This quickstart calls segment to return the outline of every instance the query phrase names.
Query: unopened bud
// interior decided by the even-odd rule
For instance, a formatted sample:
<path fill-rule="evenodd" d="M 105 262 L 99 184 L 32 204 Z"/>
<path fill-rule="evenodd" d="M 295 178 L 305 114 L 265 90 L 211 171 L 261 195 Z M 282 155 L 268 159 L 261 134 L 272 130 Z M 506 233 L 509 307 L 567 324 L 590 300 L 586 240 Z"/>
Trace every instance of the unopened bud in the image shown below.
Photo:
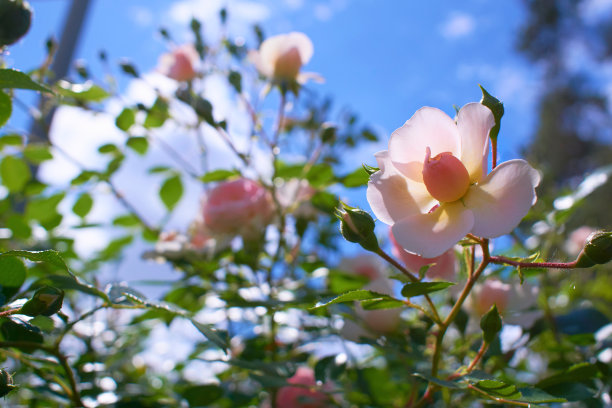
<path fill-rule="evenodd" d="M 583 268 L 593 266 L 597 264 L 604 264 L 612 260 L 612 232 L 608 231 L 598 231 L 593 233 L 587 238 L 585 246 L 576 259 L 576 267 Z"/>
<path fill-rule="evenodd" d="M 336 209 L 336 215 L 340 221 L 340 231 L 344 238 L 350 242 L 358 243 L 366 250 L 376 252 L 379 248 L 378 241 L 374 233 L 375 224 L 373 219 L 367 212 L 357 208 L 351 207 L 341 202 L 341 208 Z"/>
<path fill-rule="evenodd" d="M 44 286 L 37 290 L 32 298 L 23 305 L 21 309 L 21 313 L 30 316 L 34 317 L 39 315 L 50 316 L 58 312 L 62 306 L 64 296 L 64 292 L 60 289 L 49 286 Z"/>
<path fill-rule="evenodd" d="M 489 135 L 492 140 L 496 140 L 500 129 L 501 119 L 504 114 L 504 107 L 502 102 L 498 99 L 494 97 L 490 94 L 480 85 L 479 86 L 482 92 L 482 98 L 480 102 L 483 105 L 489 108 L 492 112 L 495 119 L 495 125 L 490 131 Z"/>
<path fill-rule="evenodd" d="M 450 202 L 458 200 L 465 195 L 470 185 L 470 177 L 467 170 L 461 161 L 449 152 L 444 152 L 439 154 L 432 158 L 430 148 L 427 146 L 425 159 L 422 173 L 423 177 L 423 181 L 429 193 L 437 200 L 441 202 Z"/>
<path fill-rule="evenodd" d="M 486 344 L 490 344 L 495 338 L 495 337 L 502 327 L 502 321 L 498 311 L 496 305 L 493 305 L 489 311 L 482 317 L 480 322 L 480 326 L 483 331 L 483 340 Z"/>
<path fill-rule="evenodd" d="M 9 373 L 2 369 L 0 369 L 0 397 L 4 397 L 5 396 L 11 391 L 16 388 L 16 387 L 13 382 L 12 376 Z"/>

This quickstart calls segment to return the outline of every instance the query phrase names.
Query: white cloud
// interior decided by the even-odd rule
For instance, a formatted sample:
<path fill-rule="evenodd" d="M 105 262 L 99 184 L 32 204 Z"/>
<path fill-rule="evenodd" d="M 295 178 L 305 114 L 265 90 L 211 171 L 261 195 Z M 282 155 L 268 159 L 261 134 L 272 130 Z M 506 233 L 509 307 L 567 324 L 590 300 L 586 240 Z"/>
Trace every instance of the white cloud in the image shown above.
<path fill-rule="evenodd" d="M 448 39 L 452 39 L 466 36 L 470 34 L 474 31 L 476 25 L 475 20 L 471 15 L 464 13 L 460 12 L 456 12 L 451 15 L 440 27 L 440 31 L 443 36 Z"/>
<path fill-rule="evenodd" d="M 129 10 L 130 17 L 138 26 L 145 27 L 151 26 L 153 22 L 154 18 L 153 12 L 149 8 L 140 6 L 132 6 Z"/>
<path fill-rule="evenodd" d="M 601 21 L 607 19 L 610 14 L 612 10 L 612 0 L 588 0 L 580 4 L 579 11 L 582 16 L 587 22 L 592 23 L 596 23 Z"/>

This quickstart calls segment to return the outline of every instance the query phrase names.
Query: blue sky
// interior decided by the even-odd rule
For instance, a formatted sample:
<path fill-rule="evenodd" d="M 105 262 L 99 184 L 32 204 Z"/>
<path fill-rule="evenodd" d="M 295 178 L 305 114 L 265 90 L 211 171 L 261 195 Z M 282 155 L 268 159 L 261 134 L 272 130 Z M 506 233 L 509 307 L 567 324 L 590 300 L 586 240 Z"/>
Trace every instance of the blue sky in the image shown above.
<path fill-rule="evenodd" d="M 326 84 L 313 86 L 319 93 L 332 95 L 337 106 L 348 106 L 357 112 L 363 120 L 377 127 L 385 137 L 402 124 L 420 107 L 426 105 L 438 107 L 452 115 L 452 104 L 461 105 L 480 98 L 478 82 L 506 103 L 500 150 L 503 159 L 515 157 L 533 129 L 533 109 L 538 87 L 538 71 L 515 52 L 514 45 L 518 29 L 526 14 L 520 1 L 490 3 L 483 0 L 456 2 L 436 0 L 427 2 L 358 0 L 269 0 L 255 1 L 233 0 L 132 0 L 128 2 L 115 0 L 92 0 L 92 4 L 76 57 L 89 61 L 92 71 L 102 76 L 96 57 L 99 50 L 105 49 L 113 63 L 125 56 L 134 61 L 141 71 L 153 69 L 166 47 L 156 30 L 162 25 L 170 30 L 178 43 L 190 39 L 186 23 L 193 12 L 202 20 L 210 37 L 215 35 L 218 8 L 226 4 L 230 14 L 231 33 L 245 36 L 251 42 L 249 23 L 259 21 L 268 35 L 300 30 L 310 36 L 315 46 L 315 54 L 306 69 L 321 73 L 326 79 Z M 50 35 L 58 36 L 68 4 L 67 0 L 31 0 L 35 11 L 33 29 L 22 42 L 12 48 L 9 63 L 25 71 L 42 60 L 45 39 Z"/>
<path fill-rule="evenodd" d="M 194 14 L 204 23 L 206 38 L 218 36 L 218 10 L 225 4 L 229 11 L 230 33 L 253 43 L 251 23 L 260 22 L 268 36 L 296 30 L 306 33 L 314 42 L 315 54 L 304 70 L 321 73 L 327 82 L 308 85 L 319 94 L 332 96 L 336 107 L 348 107 L 358 114 L 362 122 L 371 125 L 382 136 L 379 144 L 363 146 L 352 158 L 351 171 L 364 162 L 375 165 L 373 153 L 385 149 L 391 132 L 402 125 L 420 107 L 427 105 L 441 108 L 452 116 L 454 104 L 461 106 L 480 99 L 479 83 L 505 102 L 506 111 L 499 140 L 501 161 L 516 158 L 533 130 L 539 75 L 538 69 L 528 64 L 514 49 L 517 32 L 525 16 L 521 1 L 490 3 L 483 0 L 467 0 L 460 3 L 447 1 L 305 0 L 165 0 L 93 0 L 77 53 L 77 58 L 86 60 L 95 77 L 103 78 L 104 71 L 97 59 L 98 52 L 104 48 L 126 94 L 147 94 L 118 71 L 116 63 L 122 58 L 130 58 L 142 74 L 154 70 L 160 55 L 168 50 L 157 31 L 161 25 L 169 30 L 177 43 L 191 41 L 188 22 Z M 116 101 L 106 105 L 111 116 L 78 116 L 66 109 L 55 117 L 64 125 L 55 127 L 57 137 L 64 137 L 66 146 L 93 165 L 98 162 L 95 143 L 120 140 L 123 136 L 115 129 L 113 115 L 120 111 Z M 69 1 L 64 0 L 31 0 L 35 13 L 32 29 L 26 38 L 12 48 L 7 63 L 23 71 L 37 66 L 43 58 L 45 41 L 51 35 L 58 37 Z M 146 167 L 135 158 L 130 158 L 123 167 L 116 183 L 153 221 L 166 213 L 158 199 L 142 200 L 142 197 L 155 197 L 158 187 L 146 173 Z M 140 265 L 141 247 L 130 252 L 120 266 L 112 268 L 110 279 L 145 279 L 168 276 L 168 268 L 156 264 Z M 198 210 L 202 185 L 187 185 L 185 197 L 173 215 L 169 227 L 184 229 Z M 112 198 L 101 195 L 88 219 L 90 223 L 107 221 L 111 216 Z M 79 230 L 78 244 L 93 250 L 103 244 L 101 231 L 94 229 Z M 70 170 L 64 161 L 42 167 L 48 178 L 70 180 Z M 349 203 L 369 209 L 364 191 L 354 191 L 349 196 Z M 16 113 L 10 123 L 13 128 L 28 129 L 22 114 Z M 183 152 L 198 151 L 174 136 L 171 140 Z M 68 200 L 63 206 L 68 219 L 71 204 Z M 381 225 L 379 233 L 386 235 L 386 227 Z M 154 151 L 152 160 L 162 163 Z M 353 246 L 348 251 L 358 251 L 359 247 Z"/>

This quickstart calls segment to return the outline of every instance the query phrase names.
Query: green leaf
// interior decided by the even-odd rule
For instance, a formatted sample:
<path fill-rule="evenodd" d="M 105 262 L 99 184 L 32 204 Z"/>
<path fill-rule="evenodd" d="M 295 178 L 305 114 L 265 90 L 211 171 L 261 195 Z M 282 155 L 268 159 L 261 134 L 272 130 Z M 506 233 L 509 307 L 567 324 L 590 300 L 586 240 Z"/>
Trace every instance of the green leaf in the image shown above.
<path fill-rule="evenodd" d="M 0 148 L 3 148 L 5 146 L 22 146 L 24 143 L 24 137 L 18 134 L 5 134 L 7 135 L 2 135 L 0 138 Z"/>
<path fill-rule="evenodd" d="M 168 210 L 172 210 L 180 200 L 182 196 L 183 192 L 183 187 L 181 179 L 179 175 L 175 175 L 165 180 L 160 188 L 159 195 L 162 201 Z"/>
<path fill-rule="evenodd" d="M 120 153 L 120 151 L 117 146 L 111 143 L 101 145 L 98 149 L 98 152 L 102 154 L 116 154 Z"/>
<path fill-rule="evenodd" d="M 356 290 L 362 288 L 370 280 L 366 277 L 357 275 L 353 273 L 345 273 L 341 271 L 331 270 L 328 277 L 330 290 L 334 293 L 340 294 L 352 290 Z"/>
<path fill-rule="evenodd" d="M 567 402 L 567 399 L 553 396 L 540 389 L 529 387 L 522 387 L 517 390 L 523 395 L 518 401 L 531 403 L 536 404 L 554 403 L 558 403 Z"/>
<path fill-rule="evenodd" d="M 0 254 L 0 259 L 7 257 L 19 257 L 27 259 L 34 262 L 43 262 L 57 267 L 69 273 L 70 273 L 68 268 L 66 264 L 58 252 L 54 250 L 36 251 L 14 250 L 15 251 L 10 251 Z"/>
<path fill-rule="evenodd" d="M 362 167 L 352 172 L 345 176 L 340 179 L 343 185 L 348 188 L 353 188 L 362 186 L 367 185 L 369 178 L 369 173 Z"/>
<path fill-rule="evenodd" d="M 52 196 L 33 199 L 27 203 L 25 212 L 26 218 L 37 220 L 42 223 L 50 222 L 57 218 L 59 215 L 57 211 L 57 207 L 64 197 L 64 193 L 60 193 Z"/>
<path fill-rule="evenodd" d="M 242 82 L 242 77 L 240 73 L 236 71 L 230 71 L 229 76 L 228 74 L 228 79 L 230 83 L 236 91 L 236 92 L 241 93 L 242 91 L 242 85 L 241 80 Z"/>
<path fill-rule="evenodd" d="M 332 167 L 325 163 L 320 163 L 311 167 L 307 174 L 306 173 L 306 178 L 309 182 L 311 186 L 316 187 L 323 187 L 328 185 L 332 183 L 334 179 L 334 173 Z"/>
<path fill-rule="evenodd" d="M 387 299 L 394 299 L 390 297 L 390 296 L 367 290 L 355 290 L 343 294 L 325 303 L 320 302 L 310 308 L 310 310 L 319 309 L 317 308 L 327 307 L 334 304 L 347 302 L 369 300 L 374 299 L 378 300 Z"/>
<path fill-rule="evenodd" d="M 401 291 L 402 295 L 408 298 L 426 294 L 442 290 L 454 285 L 456 283 L 440 281 L 435 282 L 418 282 L 406 284 Z"/>
<path fill-rule="evenodd" d="M 17 293 L 25 281 L 27 273 L 26 268 L 21 259 L 10 257 L 5 258 L 0 258 L 0 305 L 3 305 L 9 302 L 12 297 Z"/>
<path fill-rule="evenodd" d="M 135 78 L 138 78 L 139 76 L 138 72 L 132 63 L 128 61 L 124 60 L 119 63 L 119 64 L 122 71 L 128 75 L 129 75 Z"/>
<path fill-rule="evenodd" d="M 229 345 L 226 339 L 222 337 L 218 332 L 209 325 L 204 324 L 199 322 L 194 319 L 191 319 L 192 324 L 210 341 L 220 348 L 227 352 Z"/>
<path fill-rule="evenodd" d="M 219 169 L 207 173 L 199 178 L 203 183 L 214 182 L 226 180 L 229 178 L 236 176 L 241 173 L 237 170 L 233 170 Z"/>
<path fill-rule="evenodd" d="M 31 172 L 29 167 L 25 161 L 15 156 L 5 156 L 0 165 L 0 175 L 2 179 L 2 183 L 6 186 L 9 191 L 13 193 L 22 191 L 26 184 L 31 178 Z"/>
<path fill-rule="evenodd" d="M 0 69 L 0 89 L 21 89 L 36 90 L 34 91 L 53 93 L 50 89 L 34 81 L 26 74 L 17 70 L 13 69 Z"/>
<path fill-rule="evenodd" d="M 94 202 L 91 196 L 87 193 L 82 193 L 76 201 L 72 208 L 73 212 L 80 217 L 83 218 L 90 212 L 93 207 Z"/>
<path fill-rule="evenodd" d="M 457 389 L 466 388 L 455 382 L 444 380 L 432 376 L 428 374 L 416 372 L 412 374 L 413 376 L 421 378 L 429 382 L 433 383 L 442 387 L 453 389 Z"/>
<path fill-rule="evenodd" d="M 25 342 L 42 344 L 44 339 L 40 329 L 21 320 L 13 317 L 11 317 L 1 322 L 0 331 L 5 340 L 17 342 Z M 17 348 L 27 352 L 32 352 L 35 348 L 25 346 L 17 347 Z"/>
<path fill-rule="evenodd" d="M 43 285 L 47 285 L 59 288 L 65 290 L 75 290 L 87 294 L 98 297 L 105 301 L 105 302 L 112 303 L 106 293 L 72 275 L 68 276 L 64 275 L 50 275 L 36 281 L 32 286 L 35 287 L 39 287 Z"/>
<path fill-rule="evenodd" d="M 188 403 L 190 408 L 199 407 L 206 407 L 222 397 L 224 393 L 222 388 L 215 384 L 207 384 L 203 385 L 199 385 L 191 386 L 181 391 L 181 395 Z"/>
<path fill-rule="evenodd" d="M 599 368 L 594 364 L 585 362 L 583 363 L 575 364 L 564 371 L 542 380 L 536 384 L 537 387 L 545 389 L 554 385 L 565 383 L 585 382 L 594 378 L 600 374 Z"/>
<path fill-rule="evenodd" d="M 0 92 L 0 128 L 7 122 L 10 117 L 12 113 L 12 101 L 9 95 L 1 91 Z"/>
<path fill-rule="evenodd" d="M 25 148 L 23 152 L 25 158 L 29 161 L 34 164 L 39 164 L 45 161 L 53 159 L 53 156 L 48 147 L 43 145 L 29 144 Z"/>
<path fill-rule="evenodd" d="M 105 90 L 91 81 L 87 81 L 82 84 L 74 84 L 64 80 L 57 81 L 58 93 L 66 97 L 70 97 L 83 102 L 101 102 L 111 95 Z"/>
<path fill-rule="evenodd" d="M 136 115 L 134 110 L 129 108 L 124 108 L 121 112 L 117 117 L 115 123 L 118 128 L 124 131 L 128 131 L 131 126 L 135 123 Z"/>
<path fill-rule="evenodd" d="M 137 153 L 141 155 L 145 155 L 148 149 L 149 143 L 148 145 L 148 140 L 144 137 L 131 137 L 127 140 L 126 145 L 132 149 Z"/>
<path fill-rule="evenodd" d="M 406 306 L 404 302 L 398 299 L 390 298 L 386 299 L 377 299 L 365 300 L 361 302 L 363 309 L 368 310 L 375 310 L 395 308 Z"/>
<path fill-rule="evenodd" d="M 483 331 L 483 341 L 487 344 L 491 344 L 494 339 L 499 332 L 502 328 L 502 321 L 498 311 L 496 305 L 493 305 L 487 313 L 481 318 L 480 322 L 480 326 Z"/>
<path fill-rule="evenodd" d="M 496 380 L 483 380 L 472 385 L 476 388 L 480 390 L 488 396 L 494 399 L 500 398 L 502 399 L 517 400 L 521 398 L 522 396 L 518 389 L 515 385 L 506 383 L 502 381 Z"/>
<path fill-rule="evenodd" d="M 120 216 L 119 216 L 114 219 L 112 223 L 116 226 L 131 227 L 137 226 L 140 225 L 140 220 L 135 216 L 131 214 Z"/>
<path fill-rule="evenodd" d="M 154 128 L 161 127 L 170 116 L 168 109 L 169 109 L 168 104 L 166 100 L 160 97 L 158 97 L 155 101 L 152 107 L 149 109 L 143 125 L 146 128 Z"/>
<path fill-rule="evenodd" d="M 380 170 L 379 168 L 370 166 L 364 163 L 362 165 L 363 168 L 369 176 Z"/>

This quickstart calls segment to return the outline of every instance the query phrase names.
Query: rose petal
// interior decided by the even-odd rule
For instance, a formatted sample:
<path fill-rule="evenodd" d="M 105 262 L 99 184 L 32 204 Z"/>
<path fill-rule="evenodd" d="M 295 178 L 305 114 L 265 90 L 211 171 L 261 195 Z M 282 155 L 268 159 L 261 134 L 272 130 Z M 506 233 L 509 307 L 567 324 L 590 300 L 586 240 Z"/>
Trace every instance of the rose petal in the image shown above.
<path fill-rule="evenodd" d="M 430 146 L 432 158 L 441 152 L 450 152 L 459 158 L 460 146 L 460 137 L 455 123 L 449 116 L 439 109 L 429 107 L 425 107 L 420 109 L 401 127 L 391 134 L 389 145 L 390 156 L 396 167 L 407 177 L 415 181 L 422 182 L 422 166 L 425 156 L 426 148 Z"/>
<path fill-rule="evenodd" d="M 424 257 L 431 258 L 439 256 L 448 250 L 468 233 L 473 228 L 474 218 L 472 212 L 460 202 L 453 203 L 445 203 L 431 213 L 414 215 L 406 218 L 394 224 L 392 228 L 393 234 L 400 246 L 411 252 L 419 254 Z"/>
<path fill-rule="evenodd" d="M 292 32 L 287 34 L 283 34 L 267 38 L 261 45 L 259 51 L 260 57 L 262 62 L 262 66 L 273 68 L 277 59 L 283 54 L 295 47 L 299 53 L 302 65 L 306 64 L 312 57 L 314 50 L 312 42 L 305 34 L 298 32 Z"/>
<path fill-rule="evenodd" d="M 466 206 L 474 212 L 474 226 L 471 232 L 478 236 L 489 238 L 497 237 L 511 232 L 528 212 L 536 200 L 535 187 L 539 184 L 540 176 L 538 172 L 529 165 L 526 161 L 517 159 L 505 162 L 499 165 L 478 184 L 471 187 L 463 200 Z"/>
<path fill-rule="evenodd" d="M 461 108 L 458 114 L 457 125 L 461 140 L 461 160 L 470 175 L 470 182 L 478 182 L 487 171 L 487 164 L 489 145 L 489 133 L 491 129 L 495 124 L 495 119 L 490 109 L 479 103 L 470 103 Z"/>
<path fill-rule="evenodd" d="M 413 214 L 429 211 L 434 206 L 435 202 L 427 191 L 424 184 L 411 181 L 399 173 L 390 160 L 388 151 L 382 151 L 375 154 L 380 170 L 370 176 L 367 189 L 367 199 L 376 217 L 383 222 L 390 225 Z"/>

